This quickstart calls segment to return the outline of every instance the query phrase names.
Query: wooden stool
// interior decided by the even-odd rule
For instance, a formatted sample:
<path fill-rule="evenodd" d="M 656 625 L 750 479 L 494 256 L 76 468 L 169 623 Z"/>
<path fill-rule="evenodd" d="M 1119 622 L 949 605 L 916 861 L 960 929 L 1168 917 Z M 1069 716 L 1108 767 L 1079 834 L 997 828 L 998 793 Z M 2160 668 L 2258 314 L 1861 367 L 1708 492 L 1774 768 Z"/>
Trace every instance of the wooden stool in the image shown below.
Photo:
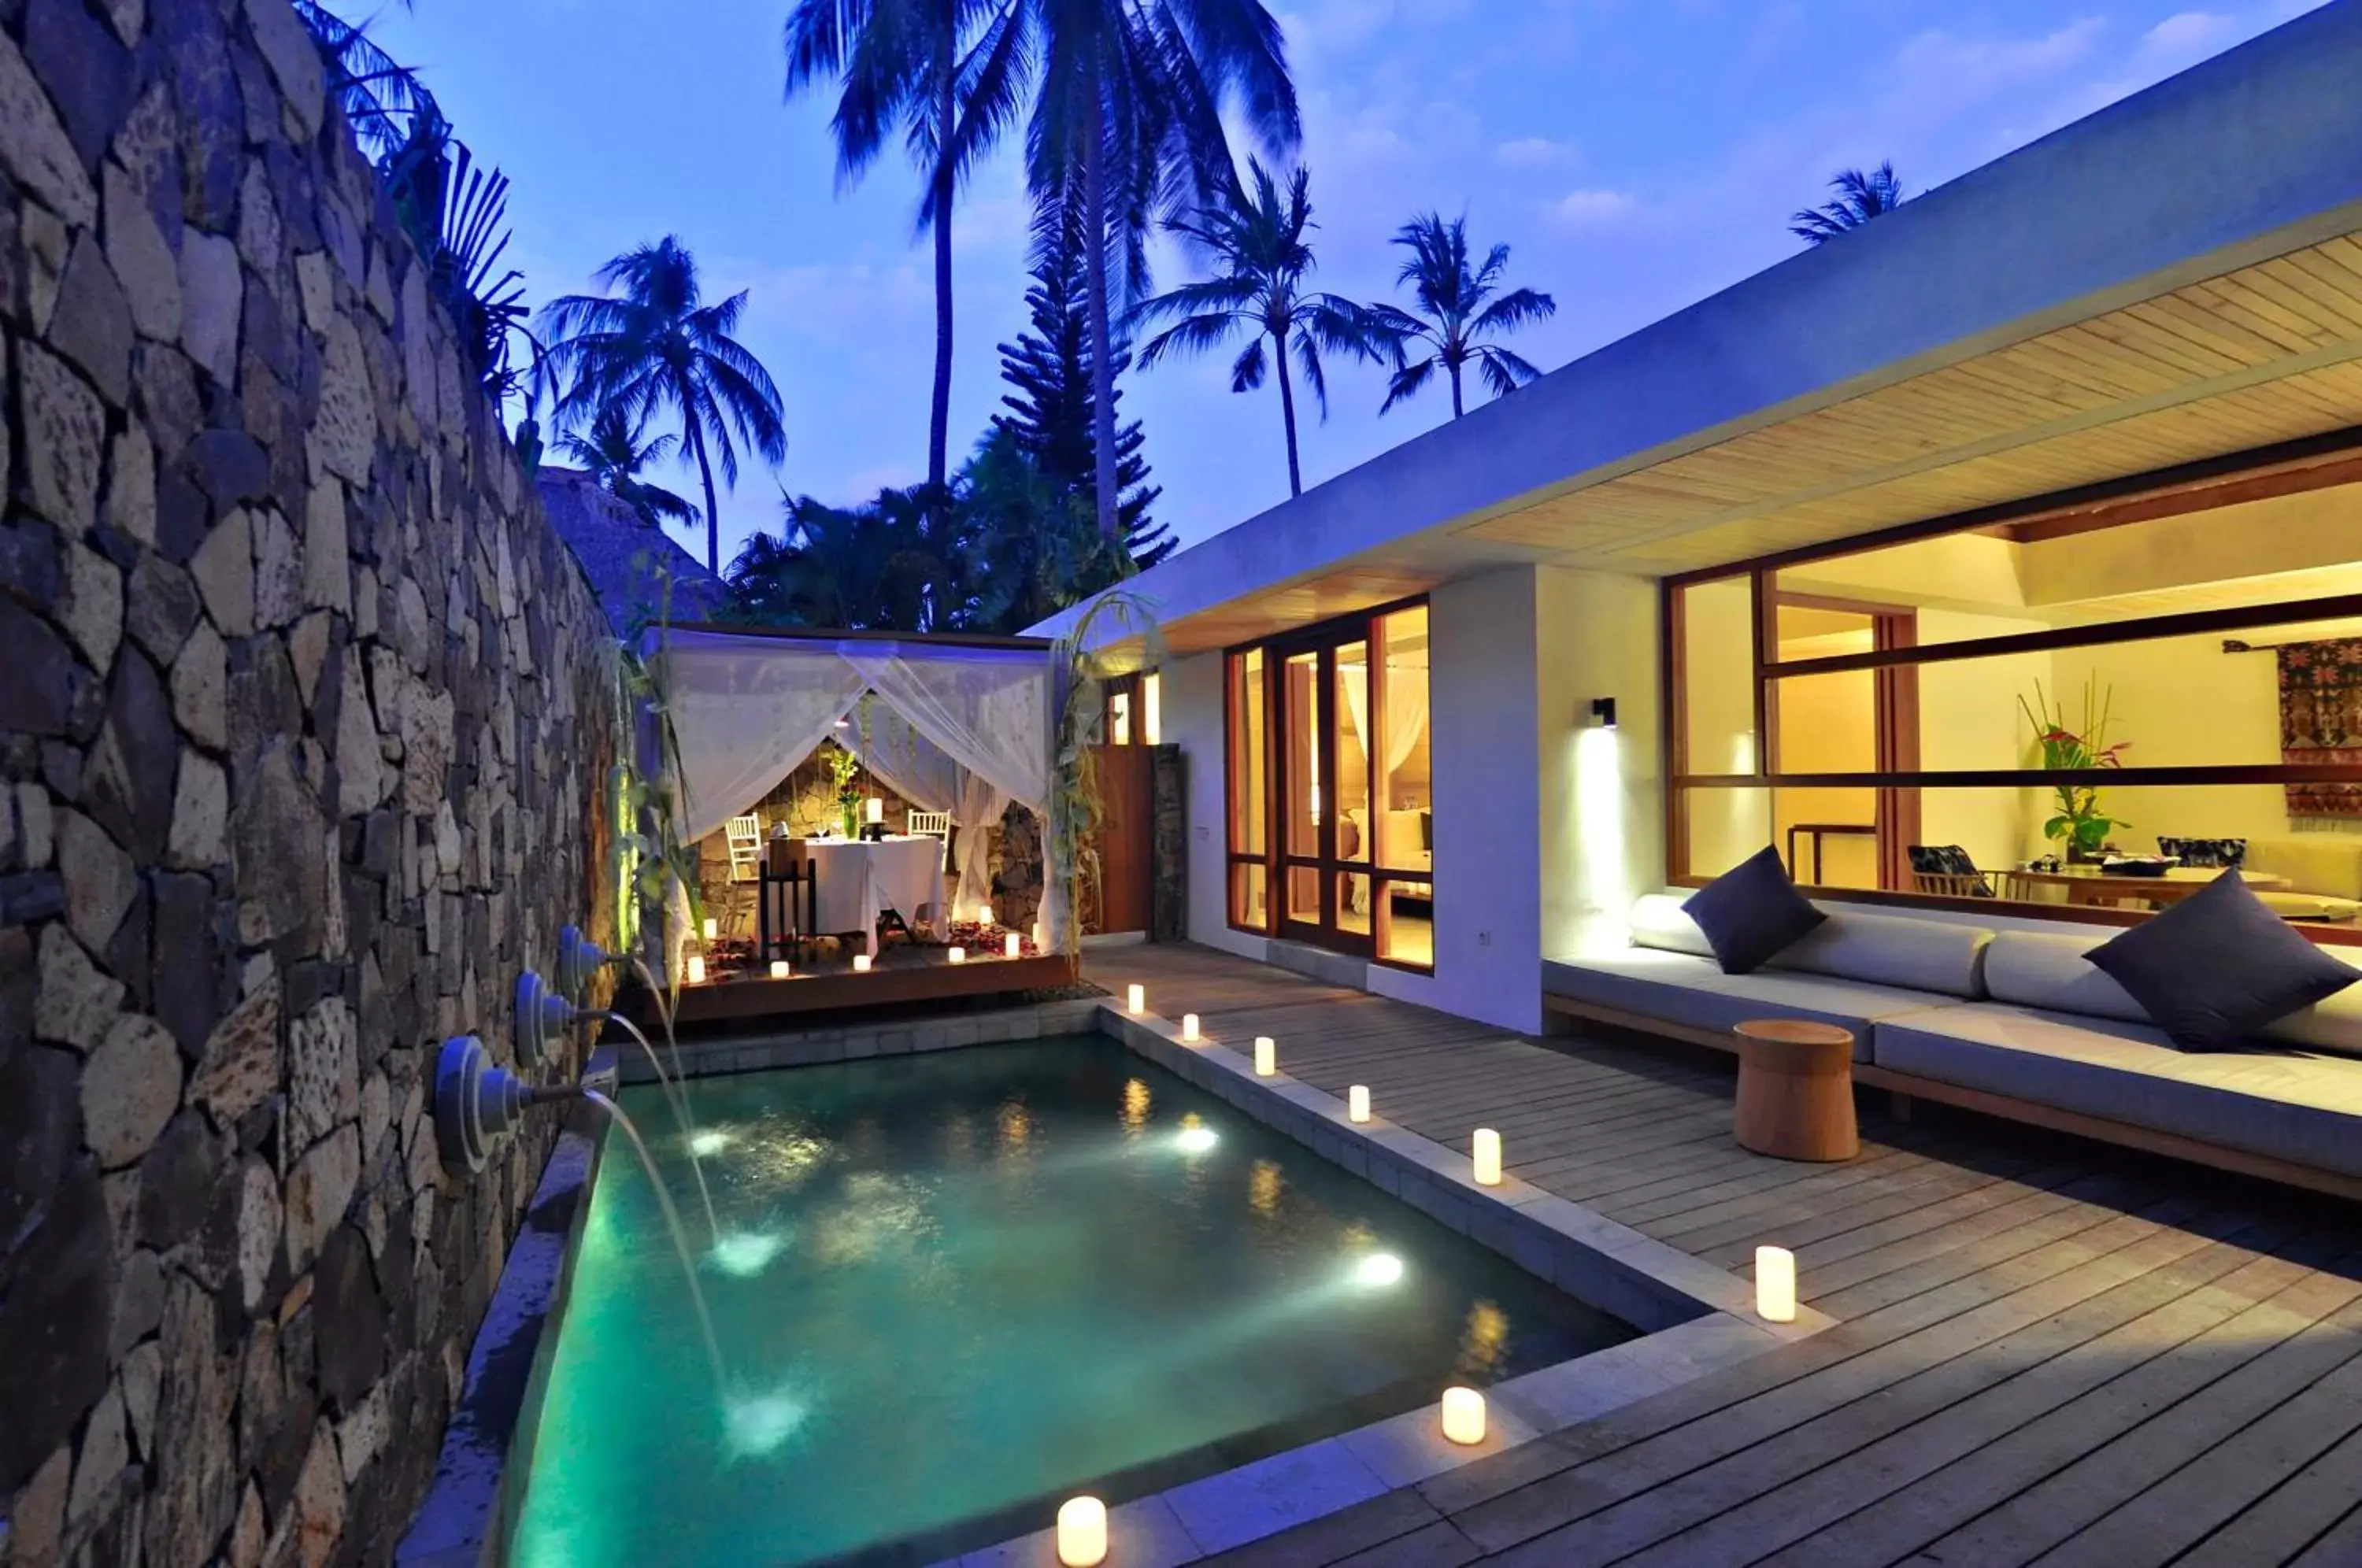
<path fill-rule="evenodd" d="M 1735 1028 L 1741 1064 L 1734 1129 L 1738 1144 L 1755 1152 L 1799 1161 L 1841 1162 L 1857 1156 L 1860 1147 L 1850 1075 L 1854 1041 L 1850 1032 L 1834 1025 L 1796 1019 L 1744 1021 Z"/>

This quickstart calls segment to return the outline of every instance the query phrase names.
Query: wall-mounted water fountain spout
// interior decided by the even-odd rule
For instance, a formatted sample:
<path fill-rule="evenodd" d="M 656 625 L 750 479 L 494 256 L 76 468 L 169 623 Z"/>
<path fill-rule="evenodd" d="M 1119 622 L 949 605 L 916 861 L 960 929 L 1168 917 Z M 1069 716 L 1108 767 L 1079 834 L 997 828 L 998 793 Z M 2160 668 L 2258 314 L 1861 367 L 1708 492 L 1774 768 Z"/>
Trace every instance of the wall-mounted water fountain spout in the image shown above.
<path fill-rule="evenodd" d="M 557 991 L 578 1004 L 583 999 L 592 977 L 600 968 L 612 962 L 624 961 L 627 955 L 609 954 L 574 924 L 563 925 L 558 935 L 555 971 Z"/>
<path fill-rule="evenodd" d="M 572 1085 L 540 1087 L 529 1084 L 493 1061 L 479 1038 L 469 1035 L 447 1039 L 438 1056 L 434 1087 L 433 1115 L 438 1150 L 446 1170 L 463 1177 L 480 1171 L 496 1143 L 514 1127 L 527 1107 L 584 1098 L 585 1086 Z"/>
<path fill-rule="evenodd" d="M 568 998 L 550 987 L 537 973 L 527 969 L 518 976 L 514 996 L 515 1048 L 519 1060 L 527 1066 L 537 1065 L 563 1038 L 565 1030 L 579 1015 Z"/>

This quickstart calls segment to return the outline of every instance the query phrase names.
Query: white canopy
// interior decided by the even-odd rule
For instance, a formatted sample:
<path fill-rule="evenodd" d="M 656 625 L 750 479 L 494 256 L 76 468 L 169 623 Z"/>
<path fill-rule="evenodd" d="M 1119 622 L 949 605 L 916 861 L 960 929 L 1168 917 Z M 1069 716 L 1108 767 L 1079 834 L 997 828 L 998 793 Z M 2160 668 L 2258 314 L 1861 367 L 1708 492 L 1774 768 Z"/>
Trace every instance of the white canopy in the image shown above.
<path fill-rule="evenodd" d="M 745 634 L 671 628 L 652 654 L 678 745 L 683 837 L 694 842 L 745 812 L 831 736 L 856 753 L 876 776 L 917 808 L 946 812 L 958 829 L 958 901 L 966 907 L 983 900 L 988 878 L 984 834 L 1013 800 L 1047 822 L 1054 746 L 1054 685 L 1050 651 L 1039 646 L 987 646 L 952 641 Z M 861 705 L 868 696 L 861 724 L 839 732 L 835 724 Z"/>

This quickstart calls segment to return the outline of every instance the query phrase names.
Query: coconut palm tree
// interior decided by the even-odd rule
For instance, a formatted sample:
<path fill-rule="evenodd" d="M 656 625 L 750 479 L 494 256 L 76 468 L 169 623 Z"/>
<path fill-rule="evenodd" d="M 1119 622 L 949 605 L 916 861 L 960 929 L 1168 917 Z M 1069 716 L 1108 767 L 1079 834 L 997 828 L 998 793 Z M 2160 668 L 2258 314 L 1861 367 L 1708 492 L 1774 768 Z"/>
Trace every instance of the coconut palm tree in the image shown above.
<path fill-rule="evenodd" d="M 936 337 L 929 437 L 928 484 L 940 493 L 945 484 L 954 342 L 953 260 L 950 217 L 959 185 L 1019 110 L 1020 79 L 1007 72 L 977 78 L 967 72 L 969 46 L 991 17 L 1004 8 L 1008 0 L 800 0 L 785 26 L 788 94 L 791 96 L 827 77 L 839 82 L 839 98 L 831 124 L 838 152 L 840 182 L 855 182 L 866 171 L 899 123 L 909 155 L 926 181 L 917 226 L 933 236 Z"/>
<path fill-rule="evenodd" d="M 1858 169 L 1841 170 L 1828 183 L 1838 198 L 1818 208 L 1797 211 L 1792 215 L 1791 233 L 1815 246 L 1837 237 L 1901 205 L 1906 199 L 1891 161 L 1883 161 L 1868 174 Z"/>
<path fill-rule="evenodd" d="M 627 503 L 646 526 L 657 527 L 662 522 L 690 523 L 697 518 L 697 509 L 683 497 L 639 477 L 644 469 L 669 460 L 678 447 L 678 436 L 668 433 L 646 438 L 646 418 L 633 419 L 619 404 L 602 406 L 585 431 L 561 434 L 557 446 L 564 456 L 589 474 L 600 489 Z"/>
<path fill-rule="evenodd" d="M 768 462 L 779 462 L 787 449 L 779 393 L 759 360 L 734 337 L 748 296 L 745 290 L 714 304 L 704 304 L 695 259 L 675 236 L 611 259 L 593 277 L 610 294 L 562 296 L 546 308 L 550 354 L 568 388 L 557 409 L 561 421 L 613 404 L 633 421 L 668 413 L 680 422 L 683 443 L 697 464 L 703 486 L 710 569 L 718 569 L 718 502 L 712 470 L 718 458 L 726 482 L 735 486 L 739 465 L 737 444 L 740 439 Z"/>
<path fill-rule="evenodd" d="M 1054 249 L 1076 204 L 1083 217 L 1096 433 L 1095 511 L 1100 533 L 1113 540 L 1120 532 L 1112 381 L 1115 359 L 1111 263 L 1120 259 L 1122 291 L 1136 299 L 1148 289 L 1145 237 L 1155 214 L 1207 201 L 1231 168 L 1222 113 L 1233 108 L 1265 151 L 1285 152 L 1300 139 L 1300 121 L 1278 23 L 1258 0 L 1008 0 L 976 45 L 970 69 L 977 98 L 991 96 L 1000 80 L 1030 83 L 1033 98 L 1027 127 L 1028 181 L 1037 207 L 1036 252 Z"/>
<path fill-rule="evenodd" d="M 1553 296 L 1527 288 L 1498 293 L 1511 248 L 1504 243 L 1493 246 L 1481 266 L 1472 266 L 1463 217 L 1446 222 L 1433 212 L 1415 217 L 1392 240 L 1413 253 L 1398 271 L 1397 282 L 1413 284 L 1417 315 L 1383 304 L 1367 307 L 1370 316 L 1395 345 L 1396 365 L 1381 414 L 1420 391 L 1440 369 L 1449 376 L 1454 419 L 1464 414 L 1463 371 L 1473 363 L 1496 396 L 1503 396 L 1540 376 L 1538 369 L 1510 349 L 1481 340 L 1553 315 L 1556 310 Z M 1415 341 L 1432 349 L 1424 358 L 1409 361 L 1402 350 Z"/>
<path fill-rule="evenodd" d="M 1202 352 L 1227 345 L 1244 327 L 1251 338 L 1231 366 L 1232 391 L 1242 393 L 1261 387 L 1270 368 L 1278 381 L 1292 497 L 1302 492 L 1295 399 L 1288 361 L 1293 352 L 1324 419 L 1328 411 L 1322 350 L 1374 359 L 1383 357 L 1384 337 L 1363 307 L 1332 293 L 1303 292 L 1303 283 L 1317 264 L 1307 234 L 1312 226 L 1308 171 L 1299 166 L 1290 176 L 1286 193 L 1259 160 L 1250 159 L 1253 193 L 1233 178 L 1220 204 L 1167 222 L 1167 230 L 1189 238 L 1214 263 L 1216 276 L 1185 284 L 1140 304 L 1132 318 L 1143 326 L 1169 321 L 1175 324 L 1144 344 L 1138 360 L 1145 370 L 1169 351 Z"/>

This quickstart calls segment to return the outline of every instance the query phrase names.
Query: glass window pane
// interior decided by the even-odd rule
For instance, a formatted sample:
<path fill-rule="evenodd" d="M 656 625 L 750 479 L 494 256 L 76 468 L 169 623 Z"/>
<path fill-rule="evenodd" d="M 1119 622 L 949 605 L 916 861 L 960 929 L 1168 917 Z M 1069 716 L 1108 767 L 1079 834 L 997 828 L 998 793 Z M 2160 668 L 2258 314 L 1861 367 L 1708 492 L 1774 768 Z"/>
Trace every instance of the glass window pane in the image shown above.
<path fill-rule="evenodd" d="M 1372 855 L 1370 744 L 1374 719 L 1369 711 L 1368 643 L 1358 640 L 1341 646 L 1336 652 L 1336 700 L 1333 705 L 1335 773 L 1336 856 L 1339 860 L 1367 863 Z"/>
<path fill-rule="evenodd" d="M 1681 591 L 1682 646 L 1687 770 L 1694 774 L 1752 774 L 1760 760 L 1754 721 L 1753 663 L 1751 650 L 1753 611 L 1749 579 L 1738 577 L 1687 586 Z"/>
<path fill-rule="evenodd" d="M 1319 757 L 1320 710 L 1317 655 L 1308 653 L 1289 657 L 1282 666 L 1283 695 L 1284 817 L 1286 823 L 1286 850 L 1292 855 L 1317 856 L 1319 853 L 1319 831 L 1323 808 Z"/>
<path fill-rule="evenodd" d="M 1690 789 L 1682 792 L 1688 830 L 1687 875 L 1703 878 L 1718 876 L 1772 843 L 1772 793 L 1767 788 L 1740 788 Z"/>
<path fill-rule="evenodd" d="M 1236 864 L 1231 867 L 1231 918 L 1233 924 L 1257 931 L 1269 931 L 1269 912 L 1267 898 L 1267 867 L 1259 864 Z"/>
<path fill-rule="evenodd" d="M 1119 690 L 1110 694 L 1109 701 L 1108 743 L 1116 745 L 1131 745 L 1131 695 L 1128 691 Z"/>
<path fill-rule="evenodd" d="M 1150 671 L 1142 677 L 1141 732 L 1142 744 L 1152 745 L 1161 745 L 1161 674 Z"/>
<path fill-rule="evenodd" d="M 1431 871 L 1432 864 L 1429 611 L 1422 605 L 1383 617 L 1379 628 L 1383 662 L 1384 707 L 1381 721 L 1384 750 L 1377 832 L 1379 863 L 1386 867 Z"/>
<path fill-rule="evenodd" d="M 1873 889 L 1881 887 L 1878 818 L 1880 791 L 1869 789 L 1785 789 L 1773 791 L 1774 840 L 1794 880 L 1813 886 Z"/>
<path fill-rule="evenodd" d="M 1258 649 L 1231 657 L 1232 733 L 1228 752 L 1231 757 L 1229 847 L 1234 853 L 1261 855 L 1267 850 L 1265 817 L 1269 788 L 1264 654 Z"/>
<path fill-rule="evenodd" d="M 1305 866 L 1290 866 L 1286 870 L 1284 878 L 1285 902 L 1284 916 L 1287 920 L 1317 924 L 1320 922 L 1320 873 L 1317 867 Z"/>
<path fill-rule="evenodd" d="M 1432 968 L 1434 962 L 1431 886 L 1424 882 L 1389 881 L 1381 885 L 1376 918 L 1376 954 L 1383 959 Z"/>
<path fill-rule="evenodd" d="M 1369 877 L 1359 873 L 1341 874 L 1338 878 L 1337 926 L 1339 931 L 1367 935 L 1372 929 L 1371 884 Z"/>

